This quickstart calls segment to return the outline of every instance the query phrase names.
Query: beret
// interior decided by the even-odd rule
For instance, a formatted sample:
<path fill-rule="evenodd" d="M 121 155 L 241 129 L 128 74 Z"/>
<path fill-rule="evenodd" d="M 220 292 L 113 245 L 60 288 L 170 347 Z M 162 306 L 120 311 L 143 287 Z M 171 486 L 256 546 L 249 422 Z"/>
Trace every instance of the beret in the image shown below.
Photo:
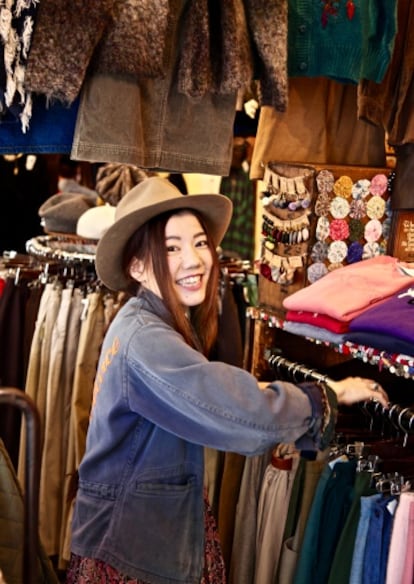
<path fill-rule="evenodd" d="M 83 238 L 99 240 L 107 230 L 115 221 L 115 213 L 116 207 L 108 204 L 100 205 L 89 209 L 82 214 L 77 221 L 76 234 Z"/>
<path fill-rule="evenodd" d="M 96 198 L 85 194 L 63 192 L 55 194 L 46 200 L 39 208 L 38 213 L 41 218 L 41 224 L 46 232 L 67 233 L 76 234 L 77 222 L 80 216 L 87 210 L 96 205 Z"/>

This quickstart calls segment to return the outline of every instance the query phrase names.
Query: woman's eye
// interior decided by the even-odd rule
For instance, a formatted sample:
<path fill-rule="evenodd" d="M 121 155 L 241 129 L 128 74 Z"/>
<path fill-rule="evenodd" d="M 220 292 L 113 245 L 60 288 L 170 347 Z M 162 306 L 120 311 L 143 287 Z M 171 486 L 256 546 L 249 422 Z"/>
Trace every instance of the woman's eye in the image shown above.
<path fill-rule="evenodd" d="M 167 247 L 167 253 L 173 253 L 179 251 L 179 250 L 178 246 L 172 245 L 168 246 Z"/>
<path fill-rule="evenodd" d="M 201 239 L 203 240 L 199 240 L 196 244 L 196 247 L 208 247 L 208 244 L 207 239 Z"/>

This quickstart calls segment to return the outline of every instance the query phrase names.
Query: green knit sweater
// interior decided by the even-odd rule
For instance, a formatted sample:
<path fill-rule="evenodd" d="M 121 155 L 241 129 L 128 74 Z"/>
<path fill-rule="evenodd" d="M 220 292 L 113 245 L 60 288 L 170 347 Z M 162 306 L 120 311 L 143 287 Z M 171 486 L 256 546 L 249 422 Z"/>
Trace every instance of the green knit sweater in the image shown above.
<path fill-rule="evenodd" d="M 354 12 L 351 19 L 347 12 L 347 0 L 289 0 L 288 17 L 288 76 L 293 77 L 326 77 L 342 82 L 358 83 L 363 78 L 379 83 L 383 79 L 391 59 L 397 30 L 397 0 L 353 0 Z M 334 13 L 323 13 L 327 6 L 332 6 Z"/>

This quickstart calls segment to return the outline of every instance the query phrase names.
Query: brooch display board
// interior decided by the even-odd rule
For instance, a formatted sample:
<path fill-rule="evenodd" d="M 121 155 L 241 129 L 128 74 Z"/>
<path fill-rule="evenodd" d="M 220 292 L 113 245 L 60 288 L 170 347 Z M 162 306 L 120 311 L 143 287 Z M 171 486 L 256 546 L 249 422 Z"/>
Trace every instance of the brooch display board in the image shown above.
<path fill-rule="evenodd" d="M 312 244 L 310 245 L 306 277 L 307 283 L 311 284 L 330 271 L 346 265 L 387 253 L 392 217 L 390 193 L 391 189 L 388 169 L 362 169 L 337 167 L 321 169 L 316 173 L 316 186 L 317 194 L 314 207 L 315 225 Z"/>

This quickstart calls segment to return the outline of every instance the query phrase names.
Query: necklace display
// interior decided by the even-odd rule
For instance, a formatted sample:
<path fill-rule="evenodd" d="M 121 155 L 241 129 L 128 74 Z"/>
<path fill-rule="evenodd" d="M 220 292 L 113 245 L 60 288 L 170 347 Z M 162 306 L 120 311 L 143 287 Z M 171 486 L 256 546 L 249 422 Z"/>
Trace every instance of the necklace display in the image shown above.
<path fill-rule="evenodd" d="M 266 279 L 278 284 L 288 285 L 292 284 L 296 276 L 297 270 L 303 270 L 306 263 L 310 234 L 310 220 L 312 195 L 313 189 L 312 185 L 315 172 L 313 168 L 292 164 L 268 163 L 265 169 L 264 178 L 265 189 L 262 193 L 261 201 L 262 205 L 262 223 L 261 227 L 262 245 L 260 272 Z"/>
<path fill-rule="evenodd" d="M 262 234 L 265 238 L 265 244 L 268 249 L 274 249 L 275 244 L 280 243 L 291 244 L 298 244 L 305 242 L 309 239 L 309 220 L 307 215 L 304 215 L 295 219 L 283 221 L 275 217 L 270 217 L 264 210 L 263 213 Z"/>

